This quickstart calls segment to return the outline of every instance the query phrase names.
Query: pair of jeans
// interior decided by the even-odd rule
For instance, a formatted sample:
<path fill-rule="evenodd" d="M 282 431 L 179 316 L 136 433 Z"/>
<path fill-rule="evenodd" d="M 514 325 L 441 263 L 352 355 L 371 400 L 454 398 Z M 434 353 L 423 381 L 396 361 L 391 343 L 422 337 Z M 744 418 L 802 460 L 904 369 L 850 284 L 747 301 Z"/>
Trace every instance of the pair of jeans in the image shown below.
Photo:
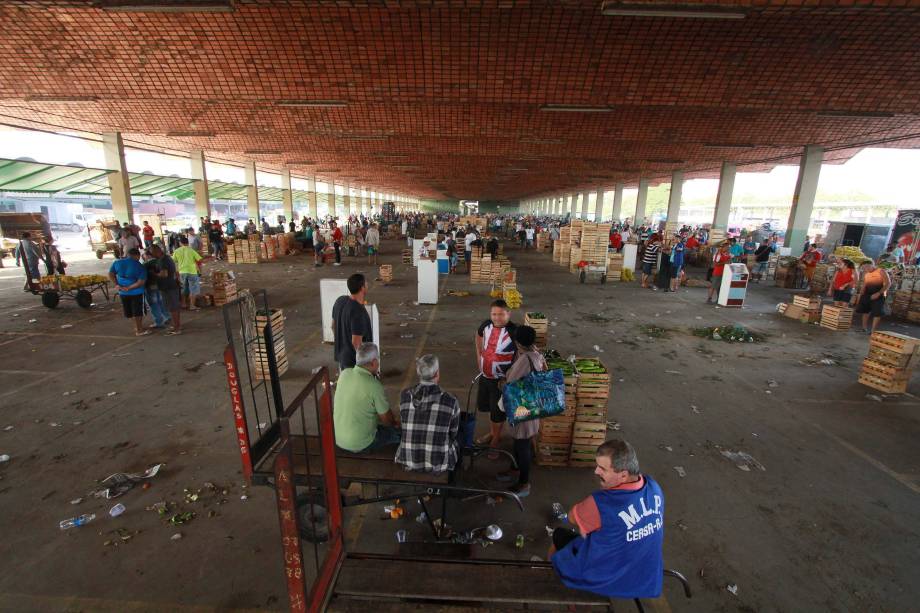
<path fill-rule="evenodd" d="M 162 295 L 159 289 L 155 288 L 149 288 L 145 290 L 147 303 L 154 321 L 154 325 L 161 328 L 170 318 L 164 304 Z"/>
<path fill-rule="evenodd" d="M 374 440 L 371 444 L 359 453 L 368 453 L 387 446 L 397 444 L 401 442 L 401 429 L 392 426 L 382 425 L 378 425 Z"/>
<path fill-rule="evenodd" d="M 518 485 L 529 485 L 529 477 L 532 460 L 532 442 L 530 438 L 524 439 L 513 439 L 513 454 L 519 470 L 519 476 Z"/>
<path fill-rule="evenodd" d="M 341 263 L 341 256 L 340 245 L 337 241 L 333 243 L 335 254 L 335 259 L 336 263 Z"/>

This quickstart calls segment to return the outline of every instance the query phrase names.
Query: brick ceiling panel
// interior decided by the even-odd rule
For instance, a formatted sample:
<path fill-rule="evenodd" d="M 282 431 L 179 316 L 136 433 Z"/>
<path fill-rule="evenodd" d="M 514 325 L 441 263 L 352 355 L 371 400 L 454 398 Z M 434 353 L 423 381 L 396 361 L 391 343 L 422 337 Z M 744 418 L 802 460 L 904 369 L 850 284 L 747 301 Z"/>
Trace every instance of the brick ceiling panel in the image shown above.
<path fill-rule="evenodd" d="M 727 159 L 754 169 L 794 160 L 805 144 L 824 144 L 832 161 L 845 160 L 862 146 L 920 146 L 920 2 L 771 0 L 676 3 L 685 7 L 743 10 L 744 19 L 686 19 L 603 15 L 596 0 L 397 2 L 235 1 L 230 12 L 155 13 L 100 10 L 95 0 L 18 0 L 0 5 L 0 122 L 101 132 L 120 129 L 133 143 L 182 151 L 198 149 L 232 162 L 256 158 L 260 166 L 341 181 L 362 182 L 422 196 L 508 200 L 546 192 L 666 177 L 675 169 L 707 177 Z M 608 112 L 545 112 L 545 105 L 604 107 Z M 290 107 L 291 101 L 339 101 L 339 108 Z"/>

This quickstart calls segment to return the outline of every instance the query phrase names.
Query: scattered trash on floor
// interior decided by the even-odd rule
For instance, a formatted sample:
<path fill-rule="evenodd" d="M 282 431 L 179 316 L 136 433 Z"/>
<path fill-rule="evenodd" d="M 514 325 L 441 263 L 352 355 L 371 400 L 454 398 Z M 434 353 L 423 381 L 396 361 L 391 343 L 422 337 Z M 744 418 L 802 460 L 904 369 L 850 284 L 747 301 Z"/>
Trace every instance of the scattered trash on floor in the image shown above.
<path fill-rule="evenodd" d="M 37 319 L 29 319 L 28 323 L 36 323 L 37 321 Z"/>
<path fill-rule="evenodd" d="M 107 394 L 108 397 L 112 397 L 116 395 L 117 395 L 118 392 L 116 391 L 112 391 Z"/>
<path fill-rule="evenodd" d="M 170 540 L 175 541 L 181 540 L 183 537 L 182 533 L 174 533 L 170 538 Z"/>
<path fill-rule="evenodd" d="M 728 591 L 734 595 L 737 596 L 738 592 L 738 586 L 735 584 L 730 584 L 726 586 L 727 591 Z"/>
<path fill-rule="evenodd" d="M 700 411 L 696 405 L 691 405 L 690 407 L 692 412 L 696 414 L 700 414 L 701 413 Z"/>
<path fill-rule="evenodd" d="M 530 558 L 531 563 L 532 562 L 542 562 L 544 561 L 540 556 L 534 555 Z"/>
<path fill-rule="evenodd" d="M 414 338 L 414 335 L 412 334 L 401 334 L 400 337 L 401 338 L 409 339 Z"/>
<path fill-rule="evenodd" d="M 169 519 L 169 523 L 175 525 L 179 525 L 190 522 L 196 517 L 196 513 L 193 511 L 182 512 L 173 514 Z"/>
<path fill-rule="evenodd" d="M 181 352 L 176 352 L 174 353 L 173 354 L 174 357 L 179 357 L 181 354 Z"/>
<path fill-rule="evenodd" d="M 124 513 L 126 508 L 123 504 L 119 503 L 112 507 L 109 511 L 109 515 L 114 518 Z"/>
<path fill-rule="evenodd" d="M 594 345 L 593 348 L 595 351 L 600 353 L 603 352 L 603 348 L 602 350 L 598 345 Z"/>
<path fill-rule="evenodd" d="M 766 336 L 749 330 L 743 326 L 736 324 L 723 326 L 693 328 L 692 333 L 696 336 L 713 340 L 722 340 L 728 342 L 745 342 L 750 343 L 766 341 Z"/>
<path fill-rule="evenodd" d="M 772 379 L 767 381 L 767 385 L 771 388 L 775 388 L 779 386 L 778 382 Z"/>
<path fill-rule="evenodd" d="M 734 463 L 741 471 L 750 472 L 751 468 L 755 468 L 764 471 L 766 470 L 764 466 L 752 456 L 745 452 L 741 451 L 721 450 L 720 452 L 723 457 Z"/>
<path fill-rule="evenodd" d="M 0 463 L 5 463 L 10 461 L 11 457 L 10 455 L 6 454 L 0 454 Z"/>
<path fill-rule="evenodd" d="M 552 509 L 553 517 L 558 520 L 562 521 L 566 521 L 568 517 L 567 512 L 565 508 L 562 504 L 558 502 L 554 502 L 552 505 Z"/>
<path fill-rule="evenodd" d="M 608 430 L 617 431 L 621 430 L 621 426 L 618 422 L 614 421 L 608 421 L 606 422 L 607 428 Z"/>
<path fill-rule="evenodd" d="M 658 448 L 666 451 L 671 452 L 673 451 L 673 448 L 670 446 L 662 444 L 661 443 L 658 447 Z"/>
<path fill-rule="evenodd" d="M 668 374 L 679 375 L 683 374 L 679 371 L 671 370 L 666 370 L 665 373 Z"/>
<path fill-rule="evenodd" d="M 75 505 L 80 504 L 83 500 L 82 496 L 78 498 L 72 499 L 70 502 L 71 505 Z"/>
<path fill-rule="evenodd" d="M 210 366 L 216 364 L 216 360 L 209 360 L 204 363 L 205 366 Z"/>
<path fill-rule="evenodd" d="M 71 390 L 69 391 L 64 391 L 62 395 L 66 397 L 67 396 L 77 393 L 77 390 Z"/>
<path fill-rule="evenodd" d="M 446 295 L 451 296 L 463 297 L 467 297 L 471 295 L 471 292 L 463 290 L 447 290 Z"/>
<path fill-rule="evenodd" d="M 683 466 L 673 466 L 674 469 L 681 478 L 685 477 L 686 476 L 686 472 Z"/>
<path fill-rule="evenodd" d="M 882 402 L 882 398 L 879 396 L 875 394 L 866 394 L 866 399 L 871 400 L 878 402 Z"/>
<path fill-rule="evenodd" d="M 8 432 L 13 430 L 15 426 L 11 425 L 7 425 L 9 426 L 4 427 L 4 431 Z"/>
<path fill-rule="evenodd" d="M 72 328 L 74 326 L 71 324 L 64 324 L 59 327 L 62 329 Z"/>
<path fill-rule="evenodd" d="M 163 464 L 156 464 L 142 473 L 129 474 L 125 473 L 116 473 L 105 478 L 99 483 L 105 488 L 95 492 L 93 496 L 111 499 L 116 498 L 129 491 L 138 483 L 144 480 L 152 478 L 156 475 Z"/>

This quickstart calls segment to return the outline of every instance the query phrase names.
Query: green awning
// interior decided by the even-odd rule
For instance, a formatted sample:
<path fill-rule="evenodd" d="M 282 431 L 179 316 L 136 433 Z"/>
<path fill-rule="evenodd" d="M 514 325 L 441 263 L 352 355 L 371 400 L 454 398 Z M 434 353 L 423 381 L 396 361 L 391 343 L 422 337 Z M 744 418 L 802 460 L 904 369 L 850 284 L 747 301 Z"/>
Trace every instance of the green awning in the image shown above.
<path fill-rule="evenodd" d="M 100 180 L 107 185 L 106 176 L 113 171 L 102 169 L 77 166 L 41 163 L 28 160 L 22 160 L 0 159 L 0 191 L 46 193 L 54 193 L 68 191 L 77 186 Z"/>

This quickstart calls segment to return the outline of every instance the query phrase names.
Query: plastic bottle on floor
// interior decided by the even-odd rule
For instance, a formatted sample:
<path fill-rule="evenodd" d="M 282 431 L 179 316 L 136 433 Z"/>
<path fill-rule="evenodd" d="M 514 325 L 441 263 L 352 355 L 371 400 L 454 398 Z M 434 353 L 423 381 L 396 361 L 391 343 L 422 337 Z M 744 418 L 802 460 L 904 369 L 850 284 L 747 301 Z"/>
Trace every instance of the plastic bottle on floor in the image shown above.
<path fill-rule="evenodd" d="M 95 514 L 84 514 L 80 516 L 61 521 L 59 525 L 61 530 L 66 530 L 73 527 L 81 526 L 95 520 Z"/>

